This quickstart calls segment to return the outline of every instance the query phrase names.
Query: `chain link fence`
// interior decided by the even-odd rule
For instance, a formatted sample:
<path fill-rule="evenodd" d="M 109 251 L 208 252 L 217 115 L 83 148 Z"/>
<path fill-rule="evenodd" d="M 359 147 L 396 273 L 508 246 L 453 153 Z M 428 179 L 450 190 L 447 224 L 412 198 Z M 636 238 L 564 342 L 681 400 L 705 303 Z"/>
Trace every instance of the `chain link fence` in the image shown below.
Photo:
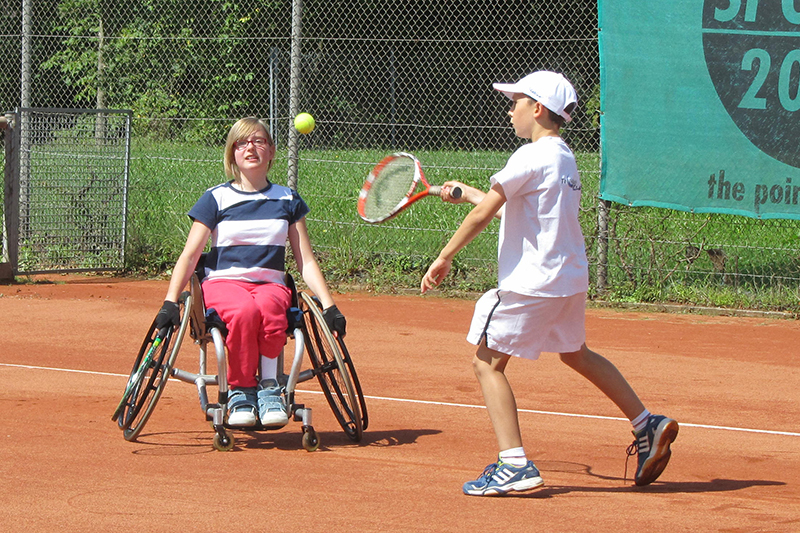
<path fill-rule="evenodd" d="M 8 111 L 21 107 L 129 108 L 133 113 L 127 257 L 129 268 L 168 269 L 180 252 L 189 226 L 185 214 L 204 189 L 222 180 L 221 149 L 227 130 L 237 118 L 254 115 L 266 119 L 280 148 L 272 179 L 296 186 L 312 208 L 308 226 L 327 275 L 340 281 L 373 284 L 379 276 L 393 286 L 416 286 L 420 274 L 466 213 L 460 207 L 425 201 L 391 222 L 374 227 L 359 221 L 355 209 L 358 190 L 371 166 L 390 151 L 414 151 L 433 184 L 453 178 L 483 188 L 519 142 L 508 125 L 506 98 L 491 89 L 491 82 L 511 82 L 536 69 L 562 71 L 577 87 L 581 108 L 563 134 L 578 156 L 584 184 L 582 220 L 592 271 L 592 293 L 621 300 L 652 301 L 798 311 L 800 252 L 797 222 L 685 213 L 651 208 L 637 208 L 599 203 L 599 75 L 597 7 L 595 1 L 507 1 L 430 0 L 382 2 L 359 0 L 255 0 L 248 2 L 137 0 L 122 3 L 99 0 L 58 0 L 16 3 L 5 0 L 2 5 L 0 49 L 9 60 L 1 65 L 0 99 Z M 497 227 L 493 226 L 461 254 L 448 288 L 479 291 L 494 283 Z M 318 129 L 302 137 L 291 126 L 291 118 L 300 110 L 314 114 Z"/>
<path fill-rule="evenodd" d="M 19 170 L 8 184 L 15 190 L 13 210 L 9 210 L 8 231 L 8 256 L 13 258 L 18 273 L 28 274 L 57 271 L 122 270 L 125 266 L 126 213 L 131 117 L 128 111 L 39 108 L 22 108 L 19 113 L 7 115 L 8 124 L 6 130 Z"/>

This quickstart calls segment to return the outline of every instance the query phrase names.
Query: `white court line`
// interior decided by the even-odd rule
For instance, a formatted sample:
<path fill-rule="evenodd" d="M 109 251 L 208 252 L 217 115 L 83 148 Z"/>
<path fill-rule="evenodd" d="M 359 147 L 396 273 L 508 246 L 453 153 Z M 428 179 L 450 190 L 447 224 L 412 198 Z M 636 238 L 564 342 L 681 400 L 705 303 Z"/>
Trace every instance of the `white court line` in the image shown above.
<path fill-rule="evenodd" d="M 728 431 L 796 437 L 800 437 L 800 432 L 791 432 L 757 429 L 679 422 L 681 427 L 690 427 Z M 480 405 L 464 404 L 424 400 L 420 400 L 375 396 L 365 395 L 364 398 L 373 400 L 411 403 L 462 408 L 484 409 L 487 407 Z M 0 366 L 52 371 L 106 376 L 128 378 L 128 375 L 103 372 L 47 367 L 4 363 L 0 363 Z M 518 409 L 518 412 L 543 415 L 593 419 L 619 421 L 628 422 L 627 418 L 545 411 L 526 409 Z M 297 392 L 312 394 L 322 394 L 322 391 L 316 391 L 296 389 Z"/>

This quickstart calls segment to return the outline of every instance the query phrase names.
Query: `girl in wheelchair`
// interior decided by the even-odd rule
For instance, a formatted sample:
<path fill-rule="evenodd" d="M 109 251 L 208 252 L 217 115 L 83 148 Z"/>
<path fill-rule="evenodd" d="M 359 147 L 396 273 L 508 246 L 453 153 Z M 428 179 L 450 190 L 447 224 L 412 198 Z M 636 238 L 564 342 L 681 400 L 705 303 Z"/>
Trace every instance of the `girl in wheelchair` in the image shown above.
<path fill-rule="evenodd" d="M 259 421 L 264 427 L 279 427 L 288 423 L 287 409 L 277 379 L 278 359 L 287 337 L 287 311 L 291 304 L 291 289 L 285 285 L 285 244 L 288 239 L 300 274 L 309 288 L 322 301 L 324 319 L 331 331 L 343 337 L 347 322 L 336 306 L 312 250 L 305 221 L 309 208 L 296 191 L 269 181 L 268 176 L 275 153 L 275 146 L 265 124 L 258 119 L 250 117 L 237 121 L 228 132 L 223 161 L 225 172 L 230 180 L 207 190 L 188 213 L 192 223 L 185 246 L 173 270 L 166 298 L 156 320 L 158 329 L 180 322 L 178 298 L 188 282 L 210 237 L 211 249 L 205 258 L 203 296 L 206 309 L 214 308 L 227 327 L 228 381 L 230 388 L 228 422 L 229 426 L 252 427 Z"/>

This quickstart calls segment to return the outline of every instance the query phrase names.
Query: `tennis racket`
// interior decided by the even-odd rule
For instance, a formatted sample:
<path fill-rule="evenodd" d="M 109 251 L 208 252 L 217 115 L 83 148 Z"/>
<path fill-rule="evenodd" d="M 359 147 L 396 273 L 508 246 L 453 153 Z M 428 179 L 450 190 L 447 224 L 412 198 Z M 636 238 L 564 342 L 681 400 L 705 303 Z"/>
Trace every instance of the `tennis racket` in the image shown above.
<path fill-rule="evenodd" d="M 374 167 L 368 176 L 359 194 L 358 207 L 358 212 L 362 219 L 370 223 L 378 223 L 383 222 L 395 216 L 415 202 L 428 195 L 440 196 L 441 192 L 441 186 L 431 186 L 425 178 L 420 162 L 411 153 L 399 152 L 386 157 Z M 461 188 L 455 187 L 450 194 L 455 198 L 460 198 L 462 194 Z M 420 182 L 425 186 L 422 191 L 414 192 Z"/>

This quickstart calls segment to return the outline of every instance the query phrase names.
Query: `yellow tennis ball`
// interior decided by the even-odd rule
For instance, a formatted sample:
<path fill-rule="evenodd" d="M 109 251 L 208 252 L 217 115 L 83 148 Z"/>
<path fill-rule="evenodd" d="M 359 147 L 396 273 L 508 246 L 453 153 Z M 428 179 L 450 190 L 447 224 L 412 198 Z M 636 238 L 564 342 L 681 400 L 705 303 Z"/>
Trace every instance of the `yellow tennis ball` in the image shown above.
<path fill-rule="evenodd" d="M 315 126 L 315 120 L 311 114 L 307 113 L 300 113 L 295 117 L 294 124 L 295 128 L 302 134 L 309 134 L 314 130 Z"/>

